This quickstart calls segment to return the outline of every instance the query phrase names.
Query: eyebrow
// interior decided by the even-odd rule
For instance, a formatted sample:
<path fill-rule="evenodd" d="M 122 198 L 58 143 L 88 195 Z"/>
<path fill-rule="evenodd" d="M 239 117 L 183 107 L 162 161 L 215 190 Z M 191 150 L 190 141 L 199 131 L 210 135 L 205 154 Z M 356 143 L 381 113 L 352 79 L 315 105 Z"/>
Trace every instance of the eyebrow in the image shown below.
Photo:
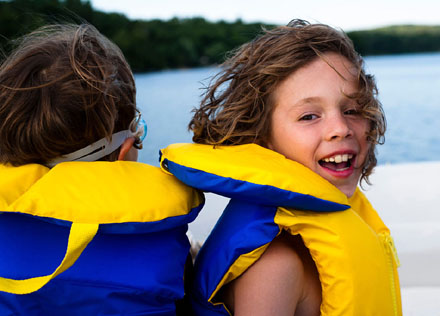
<path fill-rule="evenodd" d="M 321 100 L 321 97 L 308 97 L 301 99 L 293 105 L 296 106 L 304 106 L 310 104 L 316 103 L 316 102 Z"/>
<path fill-rule="evenodd" d="M 320 97 L 307 97 L 302 99 L 297 103 L 311 103 L 317 101 L 318 101 L 322 98 Z"/>
<path fill-rule="evenodd" d="M 319 103 L 322 98 L 320 97 L 307 97 L 297 101 L 291 108 L 291 110 L 295 108 L 300 108 L 308 105 L 312 105 L 318 103 Z M 344 95 L 343 94 L 343 98 L 347 100 L 352 100 L 351 97 L 355 97 L 356 93 L 352 93 L 354 94 Z"/>

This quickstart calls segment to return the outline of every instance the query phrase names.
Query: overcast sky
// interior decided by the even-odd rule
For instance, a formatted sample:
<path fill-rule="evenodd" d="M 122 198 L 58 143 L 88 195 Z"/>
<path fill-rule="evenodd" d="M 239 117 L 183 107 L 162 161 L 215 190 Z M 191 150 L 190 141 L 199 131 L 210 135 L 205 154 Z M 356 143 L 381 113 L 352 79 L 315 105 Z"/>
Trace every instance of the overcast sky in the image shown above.
<path fill-rule="evenodd" d="M 224 20 L 233 21 L 239 18 L 246 22 L 262 22 L 282 25 L 287 24 L 292 18 L 300 18 L 315 22 L 320 22 L 344 29 L 346 31 L 371 28 L 399 24 L 417 24 L 440 25 L 440 0 L 367 0 L 363 1 L 349 0 L 266 0 L 173 0 L 91 0 L 93 7 L 106 12 L 120 12 L 133 19 L 169 19 L 173 17 L 191 17 L 200 16 L 212 21 Z"/>

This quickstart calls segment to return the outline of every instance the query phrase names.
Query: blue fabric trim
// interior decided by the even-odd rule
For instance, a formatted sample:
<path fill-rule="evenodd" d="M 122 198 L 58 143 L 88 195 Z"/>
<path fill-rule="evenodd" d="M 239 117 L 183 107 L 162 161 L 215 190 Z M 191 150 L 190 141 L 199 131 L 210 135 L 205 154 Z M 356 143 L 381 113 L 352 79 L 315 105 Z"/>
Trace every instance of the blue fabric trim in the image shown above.
<path fill-rule="evenodd" d="M 158 221 L 146 222 L 126 222 L 122 223 L 100 224 L 99 227 L 99 233 L 108 234 L 129 234 L 150 233 L 164 231 L 190 223 L 195 220 L 204 205 L 204 200 L 201 204 L 190 210 L 190 212 L 183 215 L 168 217 Z M 13 214 L 19 214 L 49 223 L 64 227 L 70 227 L 72 222 L 68 221 L 46 217 L 42 217 L 21 213 L 10 213 Z"/>
<path fill-rule="evenodd" d="M 99 228 L 99 232 L 107 234 L 120 234 L 143 233 L 148 233 L 167 230 L 183 225 L 190 223 L 195 220 L 204 205 L 204 199 L 201 204 L 191 209 L 189 213 L 183 215 L 164 218 L 163 220 L 141 223 L 127 223 L 105 224 L 101 224 Z"/>
<path fill-rule="evenodd" d="M 321 212 L 341 211 L 350 208 L 350 206 L 337 203 L 317 198 L 313 196 L 285 190 L 269 185 L 262 185 L 226 177 L 216 175 L 200 170 L 180 165 L 167 159 L 164 159 L 163 165 L 175 176 L 184 183 L 188 185 L 207 192 L 211 192 L 232 198 L 242 199 L 257 204 L 277 206 L 297 209 L 298 210 L 305 210 Z"/>
<path fill-rule="evenodd" d="M 229 315 L 223 306 L 215 306 L 209 303 L 208 300 L 229 268 L 237 259 L 240 255 L 248 253 L 272 241 L 278 235 L 280 228 L 274 222 L 274 217 L 278 207 L 257 205 L 240 200 L 231 200 L 199 253 L 195 265 L 196 274 L 192 294 L 192 298 L 195 309 L 200 311 L 206 309 L 201 315 Z"/>

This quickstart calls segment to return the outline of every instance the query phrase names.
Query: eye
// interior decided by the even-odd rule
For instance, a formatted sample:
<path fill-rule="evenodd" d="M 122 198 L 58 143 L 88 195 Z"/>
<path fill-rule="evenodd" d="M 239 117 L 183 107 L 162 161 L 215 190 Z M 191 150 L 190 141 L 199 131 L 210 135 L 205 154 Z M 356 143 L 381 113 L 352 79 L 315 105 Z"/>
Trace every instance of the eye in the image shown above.
<path fill-rule="evenodd" d="M 319 117 L 315 114 L 306 114 L 302 116 L 301 116 L 299 120 L 302 121 L 308 121 L 313 120 L 318 118 Z"/>
<path fill-rule="evenodd" d="M 359 109 L 353 108 L 349 109 L 348 109 L 344 111 L 344 115 L 358 115 L 361 113 L 357 110 Z"/>

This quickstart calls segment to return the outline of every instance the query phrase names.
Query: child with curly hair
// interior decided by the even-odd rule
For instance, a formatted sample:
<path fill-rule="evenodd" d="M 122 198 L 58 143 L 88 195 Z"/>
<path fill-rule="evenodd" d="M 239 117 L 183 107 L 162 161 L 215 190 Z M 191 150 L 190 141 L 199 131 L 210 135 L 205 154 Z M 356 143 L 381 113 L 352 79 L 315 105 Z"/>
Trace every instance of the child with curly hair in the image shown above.
<path fill-rule="evenodd" d="M 389 231 L 358 187 L 360 179 L 367 181 L 376 164 L 375 146 L 382 142 L 385 130 L 385 119 L 373 77 L 365 73 L 362 59 L 345 33 L 328 26 L 294 19 L 289 25 L 269 30 L 238 49 L 225 63 L 222 70 L 209 87 L 190 124 L 195 144 L 172 145 L 162 151 L 162 167 L 189 185 L 232 198 L 197 257 L 192 295 L 194 309 L 201 315 L 401 315 L 400 291 L 397 270 L 398 260 Z"/>

